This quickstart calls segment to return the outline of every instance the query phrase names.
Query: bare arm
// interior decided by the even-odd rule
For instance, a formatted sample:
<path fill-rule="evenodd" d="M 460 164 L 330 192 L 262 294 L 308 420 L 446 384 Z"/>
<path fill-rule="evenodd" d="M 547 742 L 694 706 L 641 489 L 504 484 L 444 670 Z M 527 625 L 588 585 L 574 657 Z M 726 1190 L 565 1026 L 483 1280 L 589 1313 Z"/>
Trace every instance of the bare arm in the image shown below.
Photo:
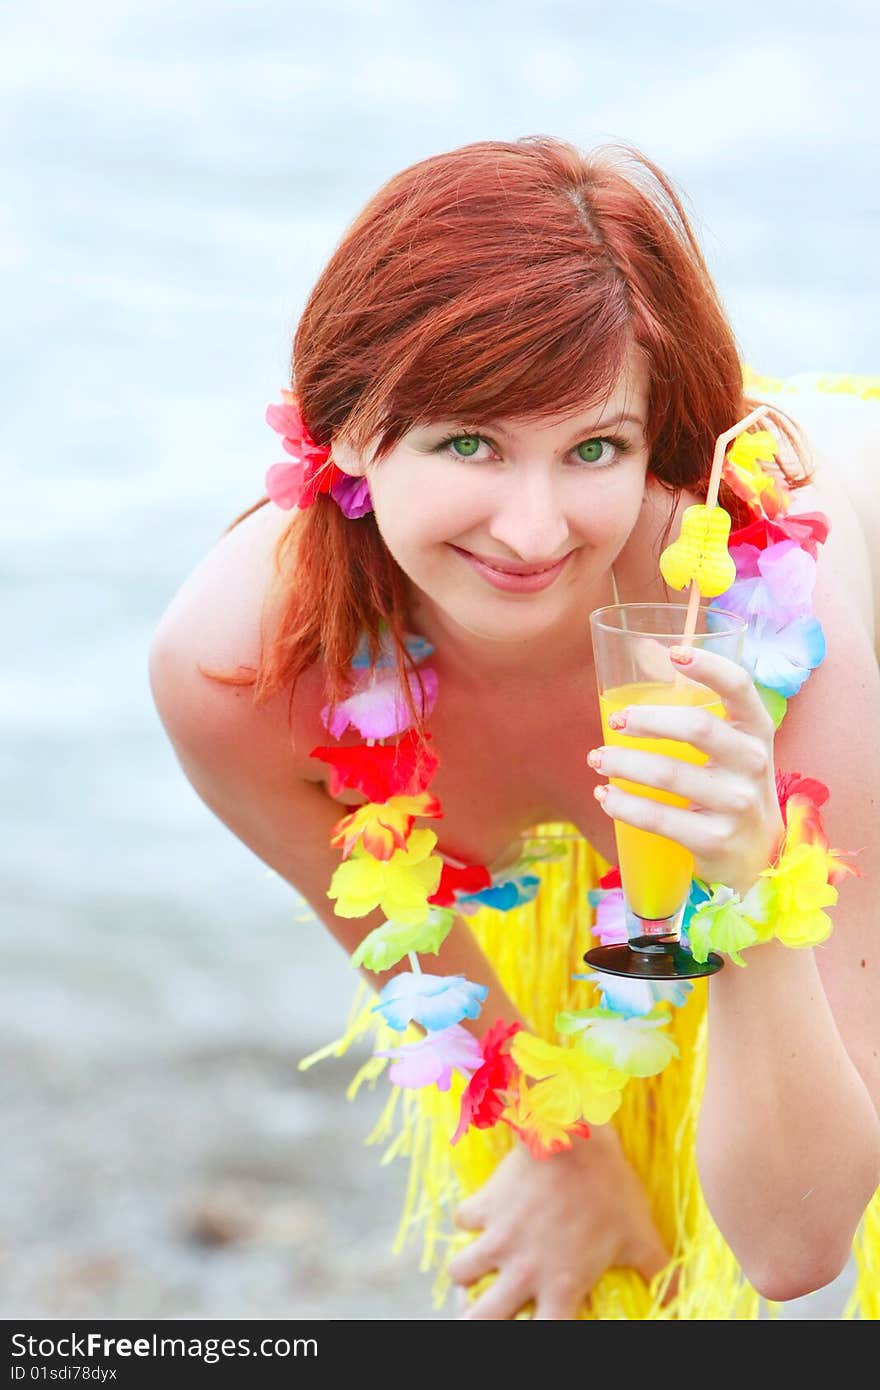
<path fill-rule="evenodd" d="M 710 984 L 708 1068 L 698 1134 L 700 1180 L 714 1219 L 746 1270 L 759 1266 L 751 1282 L 769 1287 L 768 1297 L 789 1298 L 826 1284 L 843 1269 L 855 1232 L 880 1178 L 880 1029 L 876 1020 L 880 965 L 876 942 L 876 897 L 880 860 L 875 793 L 880 774 L 876 732 L 880 713 L 880 679 L 866 630 L 842 583 L 829 540 L 828 565 L 820 565 L 814 608 L 830 641 L 827 658 L 792 703 L 775 741 L 775 767 L 818 777 L 832 792 L 823 816 L 831 847 L 861 851 L 856 861 L 864 876 L 841 884 L 839 903 L 830 910 L 836 930 L 823 945 L 794 951 L 772 942 L 750 951 L 746 970 L 729 966 Z"/>
<path fill-rule="evenodd" d="M 341 856 L 329 844 L 332 828 L 347 811 L 321 788 L 300 777 L 281 709 L 253 707 L 250 689 L 228 687 L 209 680 L 196 669 L 195 659 L 175 624 L 170 632 L 161 626 L 151 646 L 149 669 L 154 702 L 185 775 L 206 805 L 234 834 L 299 893 L 348 954 L 384 917 L 380 910 L 354 920 L 337 917 L 326 890 Z M 462 1021 L 478 1037 L 494 1019 L 527 1022 L 509 998 L 465 922 L 458 917 L 438 956 L 430 958 L 430 970 L 443 974 L 460 973 L 490 989 L 479 1019 Z M 395 974 L 409 968 L 406 959 L 386 972 L 361 971 L 376 990 Z"/>

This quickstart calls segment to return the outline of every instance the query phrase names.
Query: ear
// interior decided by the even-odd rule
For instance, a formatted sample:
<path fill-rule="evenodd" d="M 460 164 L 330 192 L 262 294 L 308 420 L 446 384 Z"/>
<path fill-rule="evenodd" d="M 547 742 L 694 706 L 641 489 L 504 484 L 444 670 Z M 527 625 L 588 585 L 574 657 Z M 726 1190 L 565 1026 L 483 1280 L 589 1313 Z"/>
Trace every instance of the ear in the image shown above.
<path fill-rule="evenodd" d="M 332 460 L 341 471 L 352 477 L 364 477 L 366 472 L 366 462 L 362 455 L 351 446 L 340 439 L 334 439 L 331 447 Z"/>

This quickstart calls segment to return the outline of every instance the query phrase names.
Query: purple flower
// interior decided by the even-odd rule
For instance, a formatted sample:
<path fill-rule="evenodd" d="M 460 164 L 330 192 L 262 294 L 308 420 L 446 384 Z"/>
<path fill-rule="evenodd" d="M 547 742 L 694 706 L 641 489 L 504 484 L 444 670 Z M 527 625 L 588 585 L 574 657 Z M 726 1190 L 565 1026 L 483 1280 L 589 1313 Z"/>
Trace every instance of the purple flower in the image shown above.
<path fill-rule="evenodd" d="M 625 944 L 628 939 L 626 924 L 623 889 L 618 888 L 605 890 L 591 890 L 588 896 L 589 902 L 596 910 L 596 921 L 591 933 L 598 936 L 602 945 L 612 945 Z"/>
<path fill-rule="evenodd" d="M 331 496 L 348 519 L 359 519 L 373 510 L 368 480 L 364 477 L 351 477 L 346 475 L 333 483 L 330 489 Z"/>
<path fill-rule="evenodd" d="M 779 630 L 795 619 L 812 615 L 812 595 L 816 580 L 817 566 L 815 559 L 791 540 L 785 540 L 761 550 L 752 545 L 732 547 L 730 553 L 737 566 L 737 578 L 732 587 L 713 601 L 718 607 L 735 613 L 749 620 L 771 621 Z"/>
<path fill-rule="evenodd" d="M 331 710 L 329 704 L 321 710 L 321 720 L 335 738 L 340 738 L 350 725 L 357 728 L 362 737 L 376 739 L 389 738 L 404 732 L 412 726 L 412 717 L 396 669 L 385 668 L 375 672 L 368 671 L 358 678 L 354 693 Z M 429 717 L 437 698 L 439 680 L 433 668 L 421 668 L 418 673 L 409 673 L 408 679 L 416 709 L 421 705 L 424 718 Z M 419 683 L 419 676 L 423 684 L 424 696 Z"/>
<path fill-rule="evenodd" d="M 406 1088 L 418 1088 L 435 1083 L 440 1091 L 449 1091 L 451 1083 L 452 1069 L 458 1070 L 467 1080 L 483 1061 L 480 1043 L 469 1031 L 457 1024 L 438 1032 L 429 1033 L 423 1040 L 391 1049 L 377 1051 L 374 1056 L 396 1058 L 390 1069 L 389 1078 L 393 1083 Z"/>

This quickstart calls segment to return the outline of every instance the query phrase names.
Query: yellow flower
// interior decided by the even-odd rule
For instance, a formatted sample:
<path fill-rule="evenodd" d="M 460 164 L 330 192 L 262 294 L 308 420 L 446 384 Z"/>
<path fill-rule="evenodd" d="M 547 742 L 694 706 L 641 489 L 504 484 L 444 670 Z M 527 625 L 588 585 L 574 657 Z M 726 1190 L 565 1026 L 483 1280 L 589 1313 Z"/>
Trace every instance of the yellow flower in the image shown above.
<path fill-rule="evenodd" d="M 761 461 L 770 462 L 776 458 L 779 449 L 772 433 L 766 430 L 744 431 L 736 437 L 727 451 L 727 459 L 736 466 L 745 470 L 754 469 Z"/>
<path fill-rule="evenodd" d="M 442 872 L 442 860 L 431 853 L 437 841 L 436 835 L 427 829 L 412 831 L 404 849 L 396 850 L 389 860 L 377 860 L 358 846 L 350 858 L 337 867 L 326 895 L 336 901 L 335 912 L 341 917 L 360 917 L 380 906 L 387 917 L 405 925 L 418 925 L 429 912 L 428 898 L 436 892 Z"/>
<path fill-rule="evenodd" d="M 395 796 L 382 803 L 368 802 L 334 825 L 331 845 L 342 849 L 344 858 L 348 858 L 358 842 L 362 841 L 364 850 L 376 859 L 389 860 L 397 849 L 404 849 L 415 816 L 436 817 L 441 814 L 440 803 L 430 794 L 425 792 L 415 796 Z"/>
<path fill-rule="evenodd" d="M 761 510 L 770 518 L 786 512 L 790 505 L 787 487 L 762 467 L 762 462 L 768 462 L 776 458 L 778 451 L 777 441 L 768 430 L 741 433 L 733 442 L 726 454 L 723 476 L 734 491 L 754 508 Z"/>
<path fill-rule="evenodd" d="M 822 909 L 838 902 L 838 890 L 828 882 L 830 858 L 826 850 L 819 844 L 802 843 L 784 852 L 777 867 L 762 871 L 761 878 L 769 879 L 773 892 L 764 900 L 765 921 L 772 926 L 774 934 L 784 945 L 793 947 L 810 946 L 825 941 L 832 931 L 832 921 Z"/>
<path fill-rule="evenodd" d="M 659 563 L 662 576 L 670 586 L 680 590 L 695 581 L 702 596 L 713 597 L 729 589 L 736 578 L 736 566 L 727 549 L 731 523 L 730 515 L 720 506 L 710 508 L 701 503 L 685 508 L 678 539 L 666 548 L 661 555 Z"/>
<path fill-rule="evenodd" d="M 571 1146 L 575 1137 L 589 1138 L 589 1127 L 583 1119 L 572 1121 L 560 1118 L 551 1096 L 545 1092 L 548 1082 L 540 1082 L 529 1088 L 523 1074 L 519 1073 L 512 1089 L 513 1098 L 501 1113 L 501 1118 L 515 1129 L 535 1157 L 543 1159 Z"/>
<path fill-rule="evenodd" d="M 511 1056 L 524 1074 L 538 1080 L 539 1084 L 530 1088 L 528 1095 L 531 1110 L 539 1121 L 565 1127 L 582 1118 L 592 1123 L 605 1124 L 620 1106 L 621 1091 L 629 1078 L 625 1072 L 596 1061 L 578 1047 L 559 1047 L 522 1030 L 514 1035 L 510 1047 Z"/>

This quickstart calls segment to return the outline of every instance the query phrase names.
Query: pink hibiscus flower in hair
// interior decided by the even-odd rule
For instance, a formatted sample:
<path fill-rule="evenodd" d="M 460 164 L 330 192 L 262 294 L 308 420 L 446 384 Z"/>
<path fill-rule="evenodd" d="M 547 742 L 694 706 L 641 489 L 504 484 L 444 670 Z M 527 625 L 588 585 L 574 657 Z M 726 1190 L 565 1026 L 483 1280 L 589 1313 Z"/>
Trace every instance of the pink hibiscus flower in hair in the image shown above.
<path fill-rule="evenodd" d="M 305 425 L 299 405 L 293 393 L 282 389 L 283 405 L 271 404 L 266 408 L 265 418 L 270 427 L 282 436 L 282 443 L 286 452 L 292 456 L 292 462 L 275 464 L 266 472 L 265 485 L 270 499 L 285 510 L 298 506 L 301 510 L 309 507 L 320 493 L 330 493 L 332 486 L 346 476 L 330 459 L 331 448 L 316 444 Z"/>

